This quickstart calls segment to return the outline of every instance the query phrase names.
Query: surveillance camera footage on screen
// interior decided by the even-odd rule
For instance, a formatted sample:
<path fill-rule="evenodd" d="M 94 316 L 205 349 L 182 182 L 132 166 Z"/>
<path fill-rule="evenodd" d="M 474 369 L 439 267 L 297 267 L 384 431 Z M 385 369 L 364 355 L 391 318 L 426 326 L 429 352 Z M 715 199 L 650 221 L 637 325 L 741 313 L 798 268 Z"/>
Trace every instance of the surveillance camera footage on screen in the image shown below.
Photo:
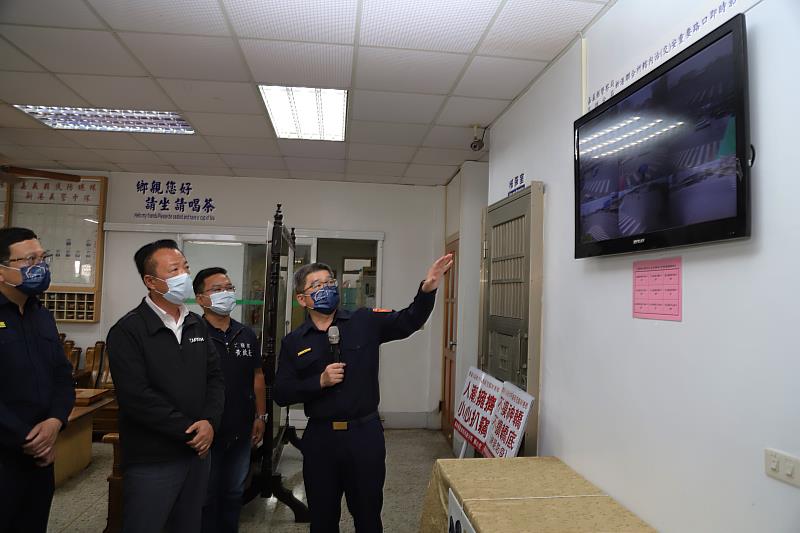
<path fill-rule="evenodd" d="M 577 124 L 576 155 L 576 201 L 579 207 L 577 245 L 633 237 L 737 216 L 737 95 L 738 87 L 734 34 L 728 33 L 583 124 Z"/>

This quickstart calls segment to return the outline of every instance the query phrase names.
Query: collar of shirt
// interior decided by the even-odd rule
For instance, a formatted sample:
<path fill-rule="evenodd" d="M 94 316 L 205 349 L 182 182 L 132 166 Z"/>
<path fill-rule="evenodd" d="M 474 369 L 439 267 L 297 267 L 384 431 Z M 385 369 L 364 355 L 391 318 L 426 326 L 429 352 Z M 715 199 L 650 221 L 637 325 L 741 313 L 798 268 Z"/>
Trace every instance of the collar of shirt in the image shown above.
<path fill-rule="evenodd" d="M 164 326 L 173 331 L 179 343 L 181 342 L 182 333 L 185 319 L 189 312 L 188 308 L 185 304 L 181 304 L 180 309 L 180 315 L 177 321 L 168 313 L 154 303 L 148 294 L 145 298 L 145 301 L 150 308 L 154 311 L 164 324 Z"/>
<path fill-rule="evenodd" d="M 204 321 L 206 322 L 209 328 L 209 332 L 212 337 L 223 342 L 224 342 L 237 334 L 244 326 L 244 325 L 231 318 L 229 327 L 225 332 L 219 329 L 214 326 L 203 316 Z"/>
<path fill-rule="evenodd" d="M 41 302 L 37 297 L 33 296 L 29 296 L 26 301 L 23 307 L 27 309 L 28 307 L 33 306 L 41 306 Z M 10 300 L 4 295 L 0 292 L 0 308 L 8 304 L 13 306 L 18 309 L 17 304 Z"/>
<path fill-rule="evenodd" d="M 305 335 L 311 331 L 319 331 L 311 319 L 309 314 L 304 322 L 304 323 L 299 326 L 299 332 L 301 336 Z M 349 320 L 353 312 L 343 309 L 337 309 L 333 320 L 332 325 L 336 324 L 340 320 Z"/>

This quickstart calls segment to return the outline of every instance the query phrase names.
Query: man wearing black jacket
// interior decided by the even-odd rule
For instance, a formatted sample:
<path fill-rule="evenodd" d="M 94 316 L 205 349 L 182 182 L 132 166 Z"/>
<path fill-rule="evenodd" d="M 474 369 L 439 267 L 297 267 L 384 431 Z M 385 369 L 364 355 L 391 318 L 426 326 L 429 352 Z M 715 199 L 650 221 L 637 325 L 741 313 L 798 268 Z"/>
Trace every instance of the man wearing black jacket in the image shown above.
<path fill-rule="evenodd" d="M 33 231 L 23 228 L 2 228 L 0 232 L 0 531 L 10 533 L 45 533 L 54 489 L 54 468 L 55 444 L 60 430 L 65 426 L 75 398 L 72 380 L 72 369 L 59 341 L 55 322 L 50 312 L 43 307 L 36 296 L 48 289 L 50 281 L 49 263 L 51 255 L 44 250 Z"/>
<path fill-rule="evenodd" d="M 108 333 L 109 360 L 119 406 L 123 475 L 123 533 L 142 533 L 161 532 L 165 527 L 172 532 L 199 531 L 209 472 L 209 463 L 205 460 L 220 422 L 224 404 L 224 386 L 217 353 L 202 319 L 188 310 L 184 302 L 193 296 L 188 263 L 173 240 L 160 240 L 144 246 L 135 253 L 134 260 L 148 292 L 142 303 L 117 322 Z"/>

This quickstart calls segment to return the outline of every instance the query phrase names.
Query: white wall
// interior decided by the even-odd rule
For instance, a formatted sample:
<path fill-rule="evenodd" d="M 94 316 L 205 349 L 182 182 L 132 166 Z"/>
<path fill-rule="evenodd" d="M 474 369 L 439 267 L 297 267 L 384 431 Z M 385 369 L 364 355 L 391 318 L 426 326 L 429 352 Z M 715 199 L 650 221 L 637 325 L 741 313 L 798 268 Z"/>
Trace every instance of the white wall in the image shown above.
<path fill-rule="evenodd" d="M 176 233 L 148 233 L 132 214 L 141 209 L 143 195 L 135 193 L 138 179 L 189 180 L 203 196 L 213 195 L 217 207 L 215 223 L 196 223 L 193 233 L 215 233 L 215 226 L 263 227 L 273 217 L 276 202 L 282 203 L 287 226 L 305 229 L 327 229 L 384 232 L 382 306 L 401 309 L 410 303 L 429 266 L 444 248 L 444 187 L 429 187 L 249 178 L 182 176 L 158 176 L 114 172 L 110 177 L 107 207 L 107 223 L 132 224 L 129 231 L 107 231 L 101 318 L 100 324 L 89 326 L 59 325 L 71 338 L 88 345 L 105 336 L 113 323 L 139 302 L 144 295 L 144 290 L 131 258 L 138 247 L 157 238 L 176 238 Z M 438 360 L 441 343 L 441 305 L 437 305 L 433 315 L 423 330 L 407 340 L 385 345 L 382 350 L 381 373 L 381 410 L 390 425 L 425 427 L 438 406 L 441 371 L 430 360 Z"/>
<path fill-rule="evenodd" d="M 458 284 L 457 291 L 458 306 L 456 318 L 456 357 L 454 380 L 457 398 L 470 366 L 478 366 L 478 336 L 480 321 L 480 276 L 482 235 L 481 218 L 483 209 L 486 205 L 488 190 L 488 163 L 480 162 L 465 162 L 454 180 L 448 186 L 448 207 L 447 220 L 456 225 L 452 229 L 448 227 L 448 236 L 457 232 L 459 236 Z M 459 453 L 463 440 L 454 433 L 453 446 L 454 453 Z M 457 216 L 453 217 L 451 211 L 456 212 Z"/>
<path fill-rule="evenodd" d="M 800 372 L 794 329 L 800 314 L 791 301 L 800 289 L 795 267 L 798 226 L 795 203 L 800 187 L 788 154 L 794 154 L 797 107 L 794 88 L 800 80 L 794 59 L 800 55 L 800 4 L 794 0 L 764 0 L 747 10 L 750 81 L 751 140 L 759 152 L 752 174 L 753 237 L 748 240 L 626 256 L 573 260 L 574 224 L 572 150 L 572 123 L 581 113 L 580 46 L 573 45 L 494 126 L 490 170 L 490 203 L 504 196 L 508 176 L 523 167 L 532 179 L 546 182 L 543 345 L 540 441 L 541 454 L 558 456 L 662 532 L 788 533 L 800 530 L 800 491 L 764 476 L 764 447 L 774 447 L 800 456 L 800 404 L 796 379 Z M 586 33 L 590 77 L 589 90 L 604 77 L 597 72 L 625 71 L 632 48 L 649 51 L 707 4 L 690 0 L 667 2 L 620 0 Z M 631 319 L 632 261 L 682 255 L 684 274 L 684 321 L 675 323 Z M 592 58 L 603 61 L 604 68 L 592 70 Z"/>

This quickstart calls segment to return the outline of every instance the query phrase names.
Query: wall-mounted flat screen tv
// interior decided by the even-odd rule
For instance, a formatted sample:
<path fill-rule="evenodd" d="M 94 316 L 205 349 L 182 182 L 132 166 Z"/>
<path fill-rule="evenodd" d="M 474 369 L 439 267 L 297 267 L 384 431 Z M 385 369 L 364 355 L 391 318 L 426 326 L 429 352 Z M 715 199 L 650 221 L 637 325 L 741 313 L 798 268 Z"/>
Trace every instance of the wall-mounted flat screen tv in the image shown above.
<path fill-rule="evenodd" d="M 581 258 L 745 237 L 750 235 L 748 103 L 745 19 L 738 15 L 635 83 L 574 122 L 575 220 L 575 258 Z"/>

